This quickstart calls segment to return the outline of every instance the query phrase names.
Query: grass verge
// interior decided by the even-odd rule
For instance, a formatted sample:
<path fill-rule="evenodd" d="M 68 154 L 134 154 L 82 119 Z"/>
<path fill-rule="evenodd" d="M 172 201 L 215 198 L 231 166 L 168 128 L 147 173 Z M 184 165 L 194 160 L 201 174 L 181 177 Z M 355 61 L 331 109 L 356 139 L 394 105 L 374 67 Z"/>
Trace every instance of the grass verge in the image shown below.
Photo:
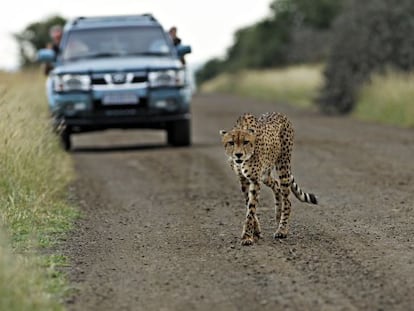
<path fill-rule="evenodd" d="M 209 93 L 214 92 L 230 93 L 257 99 L 284 102 L 304 108 L 310 108 L 323 82 L 322 66 L 303 65 L 290 67 L 283 69 L 276 69 L 260 71 L 245 71 L 235 74 L 223 74 L 201 86 L 201 92 Z M 414 127 L 414 106 L 411 101 L 414 96 L 414 73 L 398 73 L 389 71 L 382 75 L 374 75 L 369 83 L 365 84 L 361 89 L 352 116 L 358 119 L 377 122 L 405 127 Z"/>
<path fill-rule="evenodd" d="M 359 100 L 353 115 L 357 118 L 363 120 L 372 121 L 390 124 L 398 126 L 409 127 L 414 127 L 414 107 L 413 103 L 414 93 L 414 73 L 400 73 L 389 71 L 384 75 L 374 75 L 369 83 L 363 87 L 359 95 Z"/>
<path fill-rule="evenodd" d="M 209 93 L 212 92 L 233 93 L 241 96 L 245 96 L 261 100 L 269 100 L 290 103 L 300 107 L 311 107 L 313 99 L 315 98 L 322 83 L 322 66 L 318 65 L 304 65 L 302 66 L 295 66 L 282 69 L 277 69 L 258 71 L 244 71 L 233 74 L 223 74 L 201 86 L 201 92 Z"/>
<path fill-rule="evenodd" d="M 51 130 L 44 89 L 44 79 L 37 73 L 20 73 L 16 74 L 0 73 L 0 218 L 1 222 L 0 245 L 0 304 L 0 310 L 62 310 L 61 300 L 67 288 L 64 277 L 57 268 L 65 263 L 65 257 L 55 253 L 46 255 L 70 228 L 77 213 L 75 209 L 67 203 L 67 187 L 73 176 L 73 167 L 69 156 L 61 150 L 58 140 Z"/>

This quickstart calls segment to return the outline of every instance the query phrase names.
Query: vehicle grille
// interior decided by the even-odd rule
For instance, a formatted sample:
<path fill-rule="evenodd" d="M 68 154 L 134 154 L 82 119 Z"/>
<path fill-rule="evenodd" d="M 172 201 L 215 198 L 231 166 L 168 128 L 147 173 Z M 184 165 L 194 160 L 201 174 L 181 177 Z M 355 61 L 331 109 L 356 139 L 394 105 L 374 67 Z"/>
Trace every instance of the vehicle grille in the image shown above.
<path fill-rule="evenodd" d="M 92 74 L 91 79 L 91 84 L 93 85 L 97 85 L 101 86 L 106 85 L 111 85 L 115 84 L 119 85 L 126 84 L 143 83 L 148 81 L 147 74 L 147 73 L 143 71 L 141 72 L 118 72 L 98 73 Z M 117 82 L 113 82 L 113 76 L 117 74 L 121 74 L 125 75 L 125 81 L 121 83 Z"/>
<path fill-rule="evenodd" d="M 102 77 L 92 77 L 91 82 L 94 85 L 103 85 L 107 84 L 104 78 Z"/>
<path fill-rule="evenodd" d="M 133 81 L 132 79 L 132 83 L 138 83 L 147 82 L 147 77 L 146 75 L 144 76 L 134 76 Z"/>

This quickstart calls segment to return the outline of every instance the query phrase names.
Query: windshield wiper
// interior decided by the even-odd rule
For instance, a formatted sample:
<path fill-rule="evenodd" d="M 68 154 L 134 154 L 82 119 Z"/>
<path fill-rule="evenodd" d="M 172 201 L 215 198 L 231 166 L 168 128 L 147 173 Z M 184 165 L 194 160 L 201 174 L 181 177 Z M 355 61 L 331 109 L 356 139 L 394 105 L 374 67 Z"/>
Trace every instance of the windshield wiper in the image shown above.
<path fill-rule="evenodd" d="M 99 58 L 110 57 L 115 57 L 136 56 L 169 56 L 170 54 L 171 53 L 159 52 L 155 52 L 148 51 L 144 52 L 140 52 L 122 53 L 112 53 L 108 52 L 96 53 L 87 54 L 66 59 L 66 61 L 73 61 L 85 59 Z"/>
<path fill-rule="evenodd" d="M 113 57 L 117 57 L 122 55 L 118 53 L 103 52 L 101 53 L 95 53 L 87 54 L 80 56 L 70 58 L 66 59 L 70 61 L 74 60 L 85 59 L 96 58 Z"/>
<path fill-rule="evenodd" d="M 169 56 L 170 54 L 171 53 L 161 52 L 155 52 L 147 51 L 145 52 L 133 52 L 125 54 L 125 56 Z"/>

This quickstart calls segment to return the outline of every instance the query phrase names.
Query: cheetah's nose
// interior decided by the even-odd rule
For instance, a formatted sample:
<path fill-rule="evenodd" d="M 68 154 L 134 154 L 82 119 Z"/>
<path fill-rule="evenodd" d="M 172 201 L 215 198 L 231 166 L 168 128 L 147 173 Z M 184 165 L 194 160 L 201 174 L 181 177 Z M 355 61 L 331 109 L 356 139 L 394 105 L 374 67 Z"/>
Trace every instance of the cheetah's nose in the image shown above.
<path fill-rule="evenodd" d="M 235 155 L 237 158 L 241 158 L 243 154 L 241 153 L 235 153 Z"/>

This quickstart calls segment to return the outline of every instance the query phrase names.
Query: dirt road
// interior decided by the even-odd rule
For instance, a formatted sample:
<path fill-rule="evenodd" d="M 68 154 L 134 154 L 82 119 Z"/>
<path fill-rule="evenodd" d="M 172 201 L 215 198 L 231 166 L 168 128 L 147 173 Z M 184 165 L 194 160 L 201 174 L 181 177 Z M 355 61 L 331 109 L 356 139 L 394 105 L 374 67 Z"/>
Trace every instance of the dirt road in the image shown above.
<path fill-rule="evenodd" d="M 150 131 L 132 132 L 115 131 L 80 136 L 75 139 L 74 158 L 78 175 L 75 192 L 83 213 L 75 231 L 66 244 L 65 252 L 70 256 L 73 266 L 70 270 L 70 277 L 79 291 L 68 302 L 69 310 L 414 310 L 414 131 L 363 123 L 345 118 L 326 118 L 310 112 L 299 112 L 285 106 L 225 96 L 211 95 L 195 97 L 193 109 L 194 147 L 175 149 L 164 146 L 164 134 Z M 264 188 L 259 209 L 265 239 L 251 247 L 241 247 L 239 241 L 245 211 L 237 180 L 227 165 L 217 130 L 230 128 L 238 115 L 246 111 L 257 113 L 280 111 L 289 115 L 296 129 L 293 169 L 297 181 L 305 190 L 315 192 L 320 198 L 320 206 L 305 205 L 292 197 L 293 211 L 290 234 L 286 240 L 274 240 L 273 202 L 270 191 Z"/>

